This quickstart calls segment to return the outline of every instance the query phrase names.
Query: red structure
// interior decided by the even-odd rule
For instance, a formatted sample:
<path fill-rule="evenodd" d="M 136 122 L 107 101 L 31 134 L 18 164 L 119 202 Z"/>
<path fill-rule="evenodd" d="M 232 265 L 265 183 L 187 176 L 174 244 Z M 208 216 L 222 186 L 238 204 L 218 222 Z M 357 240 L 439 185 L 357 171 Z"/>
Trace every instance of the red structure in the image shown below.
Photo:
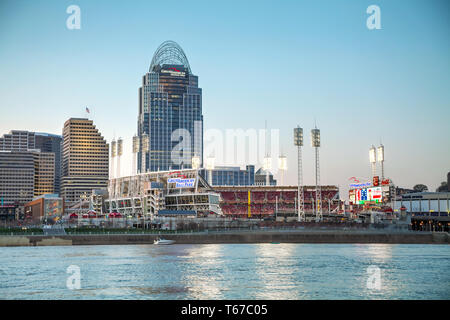
<path fill-rule="evenodd" d="M 248 217 L 248 191 L 250 191 L 251 209 L 251 216 L 260 217 L 274 216 L 276 208 L 276 203 L 278 203 L 278 213 L 286 213 L 293 214 L 295 211 L 295 204 L 297 196 L 297 186 L 225 186 L 221 187 L 215 186 L 214 190 L 221 194 L 221 208 L 223 213 L 228 216 L 243 217 Z M 323 212 L 336 211 L 339 205 L 339 190 L 337 186 L 321 186 L 322 202 Z M 305 186 L 304 190 L 305 208 L 306 212 L 312 212 L 313 205 L 315 197 L 315 186 Z"/>

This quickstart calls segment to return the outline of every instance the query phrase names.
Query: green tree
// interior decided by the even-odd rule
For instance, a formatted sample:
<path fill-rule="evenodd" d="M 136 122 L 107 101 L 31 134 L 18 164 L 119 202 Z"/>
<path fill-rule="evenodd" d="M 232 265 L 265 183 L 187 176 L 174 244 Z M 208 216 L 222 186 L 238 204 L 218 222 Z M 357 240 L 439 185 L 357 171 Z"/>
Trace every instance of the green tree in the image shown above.
<path fill-rule="evenodd" d="M 441 185 L 436 189 L 436 192 L 443 192 L 448 191 L 448 185 L 446 181 L 442 182 L 441 181 Z"/>
<path fill-rule="evenodd" d="M 421 192 L 428 191 L 428 187 L 426 185 L 422 184 L 418 184 L 414 186 L 413 189 L 413 190 L 417 192 Z"/>

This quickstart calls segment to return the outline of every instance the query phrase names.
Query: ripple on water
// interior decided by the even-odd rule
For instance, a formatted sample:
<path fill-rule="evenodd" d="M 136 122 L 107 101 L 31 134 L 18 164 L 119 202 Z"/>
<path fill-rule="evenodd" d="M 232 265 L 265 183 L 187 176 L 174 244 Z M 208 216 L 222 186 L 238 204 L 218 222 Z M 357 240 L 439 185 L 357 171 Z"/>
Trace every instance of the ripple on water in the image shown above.
<path fill-rule="evenodd" d="M 450 264 L 450 247 L 446 245 L 300 244 L 218 244 L 214 245 L 184 245 L 162 246 L 144 245 L 0 248 L 0 298 L 5 299 L 425 299 L 450 299 L 450 274 L 445 272 Z M 70 275 L 66 271 L 67 267 L 73 264 L 81 267 L 81 290 L 67 290 L 66 281 Z M 378 290 L 367 289 L 367 266 L 376 265 L 381 269 L 382 287 Z"/>

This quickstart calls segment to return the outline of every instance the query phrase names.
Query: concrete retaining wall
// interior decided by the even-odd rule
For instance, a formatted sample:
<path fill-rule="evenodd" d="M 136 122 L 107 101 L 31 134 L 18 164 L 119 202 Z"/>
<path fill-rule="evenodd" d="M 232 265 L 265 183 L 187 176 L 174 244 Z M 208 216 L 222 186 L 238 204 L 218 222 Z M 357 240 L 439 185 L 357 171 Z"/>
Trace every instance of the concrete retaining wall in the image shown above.
<path fill-rule="evenodd" d="M 180 244 L 204 244 L 227 243 L 269 243 L 273 242 L 288 243 L 376 243 L 409 244 L 446 244 L 450 243 L 450 237 L 448 233 L 415 232 L 391 233 L 351 231 L 325 231 L 321 232 L 299 231 L 278 232 L 274 231 L 268 231 L 264 232 L 243 232 L 209 233 L 178 234 L 164 235 L 164 238 L 174 240 Z M 0 246 L 49 246 L 72 245 L 95 245 L 152 244 L 157 235 L 121 235 L 76 235 L 54 236 L 0 236 Z"/>

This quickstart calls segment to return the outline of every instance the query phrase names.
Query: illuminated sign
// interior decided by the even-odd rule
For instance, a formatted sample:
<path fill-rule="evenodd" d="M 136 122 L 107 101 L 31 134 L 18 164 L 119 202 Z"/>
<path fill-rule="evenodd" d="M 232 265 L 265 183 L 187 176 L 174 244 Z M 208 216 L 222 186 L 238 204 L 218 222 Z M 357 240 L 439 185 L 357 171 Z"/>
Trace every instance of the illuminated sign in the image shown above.
<path fill-rule="evenodd" d="M 170 178 L 166 181 L 169 183 L 176 183 L 176 187 L 178 188 L 193 187 L 194 187 L 195 181 L 195 179 L 194 178 L 188 179 L 174 178 Z"/>
<path fill-rule="evenodd" d="M 375 187 L 373 188 L 368 188 L 367 190 L 368 196 L 368 200 L 371 201 L 375 201 L 380 202 L 382 199 L 382 191 L 381 187 Z"/>
<path fill-rule="evenodd" d="M 349 190 L 349 199 L 351 203 L 362 204 L 369 201 L 376 202 L 378 203 L 382 201 L 383 195 L 382 188 L 380 187 L 372 187 L 370 188 L 364 188 Z"/>
<path fill-rule="evenodd" d="M 348 185 L 352 188 L 360 188 L 367 187 L 371 186 L 371 183 L 369 182 L 365 183 L 353 184 Z"/>
<path fill-rule="evenodd" d="M 162 69 L 161 72 L 164 73 L 168 73 L 172 76 L 185 76 L 185 72 L 184 72 L 173 67 L 169 67 L 168 69 Z"/>
<path fill-rule="evenodd" d="M 373 186 L 377 187 L 378 185 L 379 187 L 379 176 L 374 176 L 373 179 Z"/>
<path fill-rule="evenodd" d="M 173 175 L 176 177 L 186 178 L 186 176 L 182 174 L 181 175 L 181 171 L 175 171 L 168 174 L 172 176 Z"/>
<path fill-rule="evenodd" d="M 355 203 L 355 191 L 357 190 L 349 190 L 349 200 L 351 204 Z"/>
<path fill-rule="evenodd" d="M 383 181 L 382 179 L 381 185 L 390 185 L 390 180 L 388 179 L 384 179 Z"/>

